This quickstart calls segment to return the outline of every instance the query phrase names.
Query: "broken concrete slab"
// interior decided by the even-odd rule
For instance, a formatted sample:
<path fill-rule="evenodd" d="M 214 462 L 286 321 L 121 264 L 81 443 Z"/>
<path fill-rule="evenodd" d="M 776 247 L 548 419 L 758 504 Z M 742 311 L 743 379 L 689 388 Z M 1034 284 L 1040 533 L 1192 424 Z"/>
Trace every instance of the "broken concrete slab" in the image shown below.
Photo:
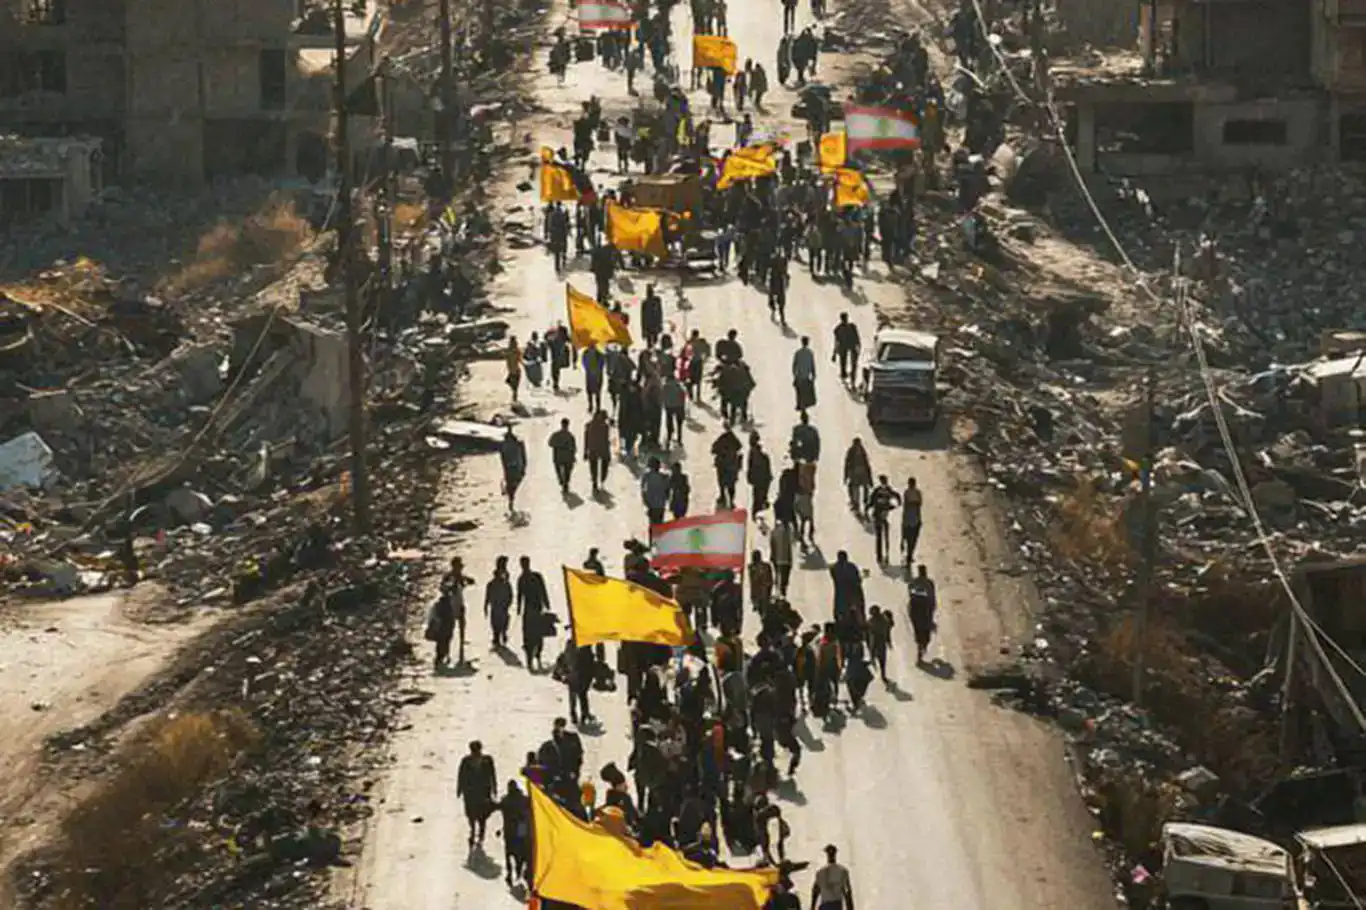
<path fill-rule="evenodd" d="M 37 432 L 27 432 L 0 445 L 0 492 L 17 488 L 44 489 L 56 479 L 58 473 L 53 460 L 54 452 Z"/>
<path fill-rule="evenodd" d="M 448 419 L 438 421 L 432 425 L 433 432 L 439 436 L 461 443 L 469 447 L 489 451 L 496 449 L 505 434 L 505 429 L 495 425 L 463 420 Z"/>
<path fill-rule="evenodd" d="M 193 405 L 211 402 L 223 391 L 224 383 L 220 371 L 220 354 L 213 345 L 198 345 L 183 348 L 173 355 L 172 359 L 179 374 L 187 402 Z"/>

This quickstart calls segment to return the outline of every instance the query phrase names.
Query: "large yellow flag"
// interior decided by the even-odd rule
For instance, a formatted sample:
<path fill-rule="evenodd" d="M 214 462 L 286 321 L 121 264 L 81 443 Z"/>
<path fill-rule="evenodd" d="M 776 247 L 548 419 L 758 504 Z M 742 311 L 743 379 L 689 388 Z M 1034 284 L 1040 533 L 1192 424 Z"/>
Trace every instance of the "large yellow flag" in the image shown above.
<path fill-rule="evenodd" d="M 631 347 L 632 339 L 627 326 L 622 319 L 592 298 L 566 284 L 567 321 L 573 345 L 578 348 L 585 349 L 601 344 L 617 343 L 624 347 Z"/>
<path fill-rule="evenodd" d="M 652 210 L 628 208 L 610 200 L 607 204 L 607 237 L 612 246 L 618 250 L 644 253 L 662 259 L 668 255 L 663 233 L 663 223 L 660 213 Z"/>
<path fill-rule="evenodd" d="M 734 150 L 726 158 L 723 164 L 721 175 L 717 183 L 717 189 L 725 190 L 739 180 L 754 179 L 775 174 L 777 167 L 776 157 L 774 147 L 766 143 L 758 146 L 752 146 Z"/>
<path fill-rule="evenodd" d="M 820 136 L 818 148 L 818 164 L 820 169 L 827 172 L 844 166 L 847 161 L 847 136 L 845 132 L 841 131 L 836 133 L 825 133 Z"/>
<path fill-rule="evenodd" d="M 834 204 L 836 208 L 854 207 L 866 205 L 870 202 L 871 194 L 866 180 L 860 171 L 848 168 L 839 168 L 834 171 L 835 181 L 835 195 Z"/>
<path fill-rule="evenodd" d="M 574 637 L 578 647 L 605 641 L 643 642 L 683 647 L 693 643 L 693 633 L 680 606 L 675 602 L 648 589 L 625 580 L 613 579 L 565 567 L 564 575 Z"/>
<path fill-rule="evenodd" d="M 694 35 L 692 48 L 693 68 L 698 69 L 710 67 L 719 67 L 728 75 L 734 75 L 737 70 L 738 51 L 734 41 L 727 37 L 719 36 Z"/>
<path fill-rule="evenodd" d="M 544 900 L 558 901 L 593 910 L 641 910 L 646 907 L 673 910 L 761 910 L 780 876 L 777 868 L 745 870 L 706 869 L 688 861 L 659 842 L 646 849 L 628 838 L 612 834 L 599 825 L 586 823 L 567 812 L 536 786 L 529 783 L 533 838 L 531 891 Z"/>
<path fill-rule="evenodd" d="M 553 151 L 547 147 L 542 147 L 540 153 L 540 202 L 547 203 L 562 201 L 573 202 L 579 201 L 580 195 L 567 168 L 555 162 Z"/>

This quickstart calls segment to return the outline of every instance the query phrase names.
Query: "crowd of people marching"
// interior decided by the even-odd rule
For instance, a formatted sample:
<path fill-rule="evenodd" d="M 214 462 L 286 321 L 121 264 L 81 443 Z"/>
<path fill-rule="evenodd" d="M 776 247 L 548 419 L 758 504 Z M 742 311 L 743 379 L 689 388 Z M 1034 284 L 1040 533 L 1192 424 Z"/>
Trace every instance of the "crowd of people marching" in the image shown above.
<path fill-rule="evenodd" d="M 516 570 L 500 555 L 480 588 L 460 558 L 453 559 L 427 621 L 437 671 L 465 658 L 469 612 L 482 609 L 493 648 L 507 650 L 514 618 L 527 670 L 548 672 L 567 689 L 568 711 L 521 763 L 520 773 L 572 813 L 647 844 L 665 843 L 704 867 L 724 866 L 723 855 L 753 855 L 783 871 L 769 908 L 800 908 L 792 875 L 806 866 L 786 853 L 790 828 L 777 799 L 800 772 L 802 719 L 861 710 L 874 680 L 894 689 L 887 662 L 899 610 L 867 602 L 862 569 L 841 549 L 830 566 L 831 618 L 805 616 L 789 598 L 795 556 L 816 546 L 815 485 L 823 441 L 814 423 L 817 363 L 809 338 L 802 337 L 792 359 L 795 421 L 779 471 L 757 432 L 736 433 L 752 423 L 751 396 L 757 382 L 736 329 L 712 341 L 695 328 L 684 339 L 671 336 L 660 295 L 648 284 L 632 329 L 641 344 L 635 352 L 613 345 L 578 350 L 562 323 L 508 343 L 505 377 L 515 403 L 523 382 L 560 389 L 564 371 L 581 368 L 588 418 L 578 434 L 568 418 L 548 438 L 549 457 L 562 492 L 571 493 L 578 462 L 587 463 L 589 489 L 597 495 L 619 458 L 644 461 L 638 492 L 651 526 L 693 513 L 693 483 L 679 458 L 688 409 L 714 395 L 724 426 L 709 447 L 721 509 L 745 507 L 754 518 L 771 515 L 766 550 L 754 549 L 742 573 L 686 569 L 668 576 L 652 567 L 647 545 L 626 540 L 619 577 L 678 602 L 698 636 L 688 648 L 623 641 L 611 662 L 602 644 L 576 648 L 572 635 L 548 662 L 544 644 L 562 638 L 545 579 L 526 555 Z M 810 154 L 782 152 L 777 174 L 715 190 L 709 177 L 701 218 L 713 233 L 716 266 L 765 293 L 773 317 L 785 324 L 790 263 L 805 261 L 813 276 L 851 284 L 877 243 L 888 265 L 903 263 L 916 247 L 916 194 L 934 182 L 945 128 L 956 120 L 975 129 L 982 109 L 964 110 L 974 91 L 957 83 L 947 96 L 931 72 L 926 51 L 913 36 L 902 43 L 896 82 L 921 115 L 923 149 L 898 175 L 897 188 L 878 204 L 837 208 Z M 624 72 L 631 94 L 649 63 L 663 116 L 645 131 L 605 118 L 597 98 L 586 102 L 571 147 L 555 159 L 584 169 L 599 145 L 614 146 L 619 171 L 679 167 L 708 175 L 712 124 L 690 112 L 671 41 L 672 0 L 634 3 L 635 28 L 600 34 L 594 53 L 607 67 Z M 922 665 L 935 633 L 936 589 L 926 567 L 915 562 L 924 502 L 913 477 L 899 490 L 874 468 L 860 439 L 851 440 L 841 466 L 849 507 L 872 528 L 877 562 L 892 562 L 894 540 L 908 581 L 908 620 Z M 502 813 L 507 884 L 530 883 L 531 809 L 528 796 L 514 779 L 501 786 L 493 759 L 474 741 L 457 774 L 472 848 L 483 845 L 488 817 Z M 629 261 L 605 240 L 604 205 L 619 195 L 610 189 L 569 209 L 559 202 L 546 206 L 545 243 L 561 270 L 573 252 L 588 256 L 599 302 L 625 323 L 630 319 L 612 295 L 614 277 Z M 750 106 L 761 114 L 770 83 L 763 65 L 748 60 L 731 78 L 719 69 L 693 73 L 693 87 L 707 86 L 713 114 L 724 115 L 727 89 L 733 98 L 737 148 L 757 140 Z M 630 706 L 632 748 L 623 766 L 587 767 L 578 729 L 595 723 L 592 700 L 621 688 Z M 784 28 L 776 69 L 778 83 L 802 85 L 816 70 L 820 47 L 811 28 L 796 32 L 796 0 L 782 0 Z M 831 844 L 811 886 L 813 909 L 853 910 L 851 878 Z M 510 425 L 498 448 L 509 512 L 532 461 L 524 442 Z M 842 313 L 832 328 L 834 359 L 845 384 L 860 384 L 858 328 Z M 691 0 L 697 30 L 725 35 L 726 0 Z M 562 33 L 550 54 L 550 69 L 562 79 L 579 53 Z M 812 141 L 829 125 L 822 95 L 804 95 Z M 954 153 L 960 200 L 970 209 L 977 186 Z M 597 547 L 582 562 L 586 572 L 607 574 Z"/>

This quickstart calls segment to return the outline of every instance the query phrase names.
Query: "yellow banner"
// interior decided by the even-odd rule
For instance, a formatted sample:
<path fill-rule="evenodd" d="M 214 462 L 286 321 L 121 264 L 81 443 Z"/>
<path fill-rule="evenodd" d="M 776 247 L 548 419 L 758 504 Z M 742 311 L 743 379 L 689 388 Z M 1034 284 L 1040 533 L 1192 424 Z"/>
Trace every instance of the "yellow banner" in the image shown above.
<path fill-rule="evenodd" d="M 647 849 L 630 839 L 574 817 L 533 784 L 529 784 L 533 838 L 531 891 L 543 900 L 556 901 L 594 910 L 637 910 L 648 907 L 676 910 L 761 910 L 780 877 L 778 868 L 746 870 L 720 869 L 708 870 L 683 858 L 680 854 L 657 842 Z"/>
<path fill-rule="evenodd" d="M 677 603 L 650 590 L 625 580 L 613 579 L 565 567 L 564 576 L 574 638 L 577 645 L 583 646 L 605 641 L 626 641 L 652 643 L 683 647 L 693 642 L 693 632 Z"/>
<path fill-rule="evenodd" d="M 829 171 L 839 168 L 844 167 L 847 162 L 847 135 L 842 131 L 837 133 L 825 133 L 820 136 L 818 150 L 818 166 L 823 171 Z"/>
<path fill-rule="evenodd" d="M 835 181 L 835 195 L 834 204 L 836 208 L 855 207 L 867 205 L 871 199 L 870 189 L 862 173 L 856 170 L 847 168 L 839 168 L 834 171 Z"/>
<path fill-rule="evenodd" d="M 578 291 L 570 285 L 566 285 L 567 322 L 574 346 L 583 349 L 616 342 L 623 347 L 631 347 L 632 339 L 628 328 L 621 318 L 589 296 Z"/>
<path fill-rule="evenodd" d="M 621 251 L 638 252 L 662 259 L 668 255 L 663 233 L 663 223 L 660 213 L 656 211 L 630 208 L 608 201 L 607 206 L 607 237 L 612 246 Z"/>
<path fill-rule="evenodd" d="M 758 146 L 746 147 L 732 151 L 724 161 L 721 175 L 717 183 L 717 188 L 724 190 L 740 180 L 754 179 L 775 174 L 777 167 L 776 157 L 772 146 L 766 144 Z"/>
<path fill-rule="evenodd" d="M 738 54 L 736 45 L 730 38 L 721 36 L 694 35 L 692 48 L 693 68 L 719 67 L 728 75 L 734 75 L 737 70 L 737 62 Z"/>
<path fill-rule="evenodd" d="M 553 151 L 547 147 L 542 147 L 540 153 L 541 162 L 540 173 L 540 198 L 542 203 L 561 202 L 577 202 L 580 198 L 579 193 L 567 169 L 555 162 Z"/>

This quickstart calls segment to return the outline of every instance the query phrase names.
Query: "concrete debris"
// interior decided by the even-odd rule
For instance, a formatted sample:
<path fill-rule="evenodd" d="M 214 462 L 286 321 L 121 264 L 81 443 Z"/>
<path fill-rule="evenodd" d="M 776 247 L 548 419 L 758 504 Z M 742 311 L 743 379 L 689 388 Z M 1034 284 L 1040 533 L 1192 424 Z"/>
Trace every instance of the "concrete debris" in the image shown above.
<path fill-rule="evenodd" d="M 0 445 L 0 493 L 18 488 L 39 489 L 47 487 L 55 480 L 56 472 L 53 461 L 53 451 L 37 432 L 27 432 Z"/>

